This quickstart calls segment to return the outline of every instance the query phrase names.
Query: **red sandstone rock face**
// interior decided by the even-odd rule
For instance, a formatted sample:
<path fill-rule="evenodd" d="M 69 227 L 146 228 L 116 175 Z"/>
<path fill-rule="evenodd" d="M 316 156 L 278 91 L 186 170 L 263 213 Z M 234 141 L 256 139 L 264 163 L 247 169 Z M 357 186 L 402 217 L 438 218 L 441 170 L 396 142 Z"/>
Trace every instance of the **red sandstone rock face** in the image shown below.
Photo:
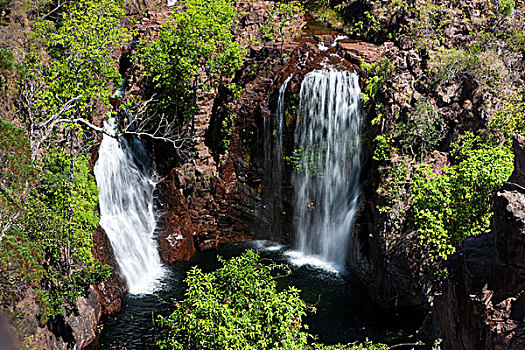
<path fill-rule="evenodd" d="M 97 227 L 93 236 L 94 245 L 92 251 L 95 260 L 111 267 L 111 276 L 105 281 L 95 287 L 95 290 L 98 294 L 102 314 L 111 314 L 119 310 L 121 306 L 121 297 L 127 290 L 125 281 L 114 255 L 114 252 L 108 237 L 101 227 Z"/>

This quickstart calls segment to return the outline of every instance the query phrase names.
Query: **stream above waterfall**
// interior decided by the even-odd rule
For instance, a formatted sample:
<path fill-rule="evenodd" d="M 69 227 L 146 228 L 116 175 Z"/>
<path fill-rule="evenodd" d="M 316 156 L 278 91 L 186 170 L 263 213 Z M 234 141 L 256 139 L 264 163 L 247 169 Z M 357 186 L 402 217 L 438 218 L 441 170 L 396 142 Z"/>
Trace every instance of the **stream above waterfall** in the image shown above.
<path fill-rule="evenodd" d="M 185 287 L 183 281 L 190 267 L 196 265 L 206 272 L 210 272 L 220 266 L 217 260 L 217 254 L 228 258 L 239 255 L 246 249 L 255 249 L 261 252 L 261 258 L 268 258 L 278 263 L 289 263 L 293 271 L 290 276 L 278 280 L 280 289 L 292 285 L 300 289 L 302 298 L 309 304 L 316 304 L 317 312 L 305 318 L 305 323 L 309 325 L 310 333 L 318 335 L 320 341 L 327 344 L 344 343 L 368 339 L 389 344 L 403 343 L 409 341 L 422 322 L 423 314 L 414 310 L 405 310 L 401 312 L 384 310 L 374 306 L 355 278 L 348 274 L 336 272 L 328 266 L 317 266 L 316 261 L 305 256 L 300 257 L 287 247 L 264 241 L 251 241 L 221 245 L 218 250 L 210 250 L 196 254 L 189 262 L 179 262 L 168 268 L 156 291 L 151 294 L 129 294 L 123 297 L 121 312 L 103 317 L 102 322 L 102 330 L 96 341 L 87 349 L 119 349 L 134 350 L 157 349 L 155 345 L 155 336 L 159 332 L 154 323 L 156 315 L 167 315 L 174 309 L 170 299 L 182 299 Z"/>

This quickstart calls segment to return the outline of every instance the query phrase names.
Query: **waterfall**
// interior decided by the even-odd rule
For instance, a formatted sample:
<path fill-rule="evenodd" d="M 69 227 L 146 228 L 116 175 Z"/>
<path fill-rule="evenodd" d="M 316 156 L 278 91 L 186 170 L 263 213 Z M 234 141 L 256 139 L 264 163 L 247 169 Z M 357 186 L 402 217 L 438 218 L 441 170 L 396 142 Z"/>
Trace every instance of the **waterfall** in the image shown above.
<path fill-rule="evenodd" d="M 155 186 L 153 175 L 146 165 L 149 161 L 142 145 L 137 139 L 133 146 L 136 151 L 132 153 L 132 148 L 124 138 L 118 140 L 105 134 L 99 149 L 99 157 L 94 169 L 96 180 L 99 190 L 100 224 L 110 239 L 118 263 L 126 280 L 130 293 L 146 293 L 152 290 L 155 282 L 163 272 L 156 244 L 153 236 L 156 228 L 156 217 L 153 200 L 153 193 Z M 113 134 L 115 129 L 114 120 L 110 119 L 105 126 L 107 131 Z"/>
<path fill-rule="evenodd" d="M 262 231 L 267 233 L 267 239 L 278 241 L 280 237 L 280 231 L 282 211 L 282 193 L 281 189 L 282 183 L 283 159 L 283 141 L 284 111 L 284 101 L 286 89 L 289 82 L 293 78 L 293 73 L 284 81 L 279 90 L 278 101 L 274 120 L 264 120 L 264 131 L 265 135 L 264 150 L 265 157 L 264 164 L 265 189 L 263 195 L 263 202 L 265 206 L 265 220 Z"/>
<path fill-rule="evenodd" d="M 360 92 L 357 74 L 332 70 L 312 71 L 304 79 L 301 85 L 297 124 L 295 132 L 296 155 L 299 159 L 292 180 L 295 190 L 295 210 L 297 247 L 303 254 L 316 256 L 322 260 L 342 266 L 344 265 L 360 194 L 359 180 L 361 167 L 360 152 Z"/>

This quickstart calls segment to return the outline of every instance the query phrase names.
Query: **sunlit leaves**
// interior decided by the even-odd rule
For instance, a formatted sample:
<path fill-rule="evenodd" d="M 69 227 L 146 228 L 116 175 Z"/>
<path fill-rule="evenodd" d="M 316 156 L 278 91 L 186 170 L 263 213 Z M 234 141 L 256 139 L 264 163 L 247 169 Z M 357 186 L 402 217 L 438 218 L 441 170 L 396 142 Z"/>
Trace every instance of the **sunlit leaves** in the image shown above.
<path fill-rule="evenodd" d="M 208 89 L 227 82 L 242 63 L 246 50 L 235 41 L 234 33 L 237 25 L 237 11 L 229 0 L 208 1 L 202 0 L 181 0 L 169 20 L 160 29 L 157 36 L 151 39 L 151 43 L 143 42 L 142 47 L 138 55 L 138 60 L 144 67 L 144 73 L 153 86 L 159 100 L 156 107 L 163 112 L 171 113 L 182 122 L 195 112 L 196 104 L 196 94 L 199 89 Z"/>
<path fill-rule="evenodd" d="M 120 76 L 112 57 L 112 51 L 130 37 L 121 27 L 120 22 L 124 15 L 124 11 L 119 0 L 89 0 L 85 1 L 73 1 L 64 6 L 61 21 L 57 23 L 45 21 L 36 29 L 37 35 L 45 39 L 47 50 L 46 55 L 42 52 L 32 52 L 27 55 L 26 62 L 25 79 L 32 82 L 39 87 L 32 99 L 33 107 L 43 120 L 58 112 L 71 99 L 81 96 L 75 103 L 76 107 L 69 113 L 86 112 L 91 111 L 100 98 L 104 103 L 111 92 L 111 84 L 115 85 L 119 83 Z"/>
<path fill-rule="evenodd" d="M 184 300 L 175 303 L 176 308 L 170 316 L 159 318 L 160 324 L 166 329 L 158 344 L 163 349 L 251 349 L 255 350 L 274 349 L 307 349 L 308 335 L 302 322 L 302 318 L 310 308 L 300 299 L 298 290 L 292 287 L 278 292 L 274 274 L 288 271 L 287 267 L 272 263 L 264 264 L 260 262 L 258 252 L 248 251 L 242 255 L 227 261 L 219 258 L 224 266 L 216 271 L 207 274 L 195 267 L 189 272 L 185 281 L 188 285 Z"/>
<path fill-rule="evenodd" d="M 498 190 L 511 174 L 513 167 L 513 157 L 510 151 L 506 147 L 485 143 L 469 134 L 465 134 L 463 143 L 452 145 L 452 155 L 458 160 L 458 165 L 442 169 L 442 174 L 437 175 L 432 172 L 431 166 L 423 164 L 419 167 L 413 177 L 410 190 L 413 197 L 414 227 L 418 233 L 422 244 L 430 248 L 430 262 L 440 259 L 445 259 L 452 254 L 466 237 L 488 231 L 492 215 L 491 204 L 492 195 Z"/>

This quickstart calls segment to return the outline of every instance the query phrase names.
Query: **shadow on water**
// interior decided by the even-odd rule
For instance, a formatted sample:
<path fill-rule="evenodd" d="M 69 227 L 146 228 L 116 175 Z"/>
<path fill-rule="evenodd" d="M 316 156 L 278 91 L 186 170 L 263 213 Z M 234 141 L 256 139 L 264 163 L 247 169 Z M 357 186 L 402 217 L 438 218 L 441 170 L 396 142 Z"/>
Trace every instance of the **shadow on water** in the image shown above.
<path fill-rule="evenodd" d="M 368 339 L 389 344 L 403 343 L 410 340 L 415 331 L 421 324 L 423 317 L 422 313 L 412 310 L 405 310 L 401 312 L 386 311 L 374 306 L 356 279 L 347 274 L 338 274 L 308 265 L 297 266 L 291 265 L 293 273 L 289 276 L 278 280 L 279 288 L 285 288 L 291 284 L 301 290 L 301 295 L 307 303 L 316 305 L 317 312 L 307 317 L 305 321 L 310 327 L 310 333 L 318 335 L 319 341 L 327 344 L 346 343 Z M 102 320 L 102 330 L 95 342 L 87 350 L 104 349 L 121 349 L 132 350 L 159 349 L 155 345 L 155 336 L 158 331 L 155 327 L 155 317 L 160 314 L 168 315 L 172 309 L 171 299 L 183 299 L 184 287 L 183 279 L 191 266 L 197 265 L 207 273 L 221 266 L 216 259 L 217 253 L 227 258 L 239 255 L 246 249 L 256 249 L 260 251 L 263 258 L 267 258 L 279 263 L 289 263 L 289 258 L 286 252 L 288 248 L 255 241 L 222 245 L 218 250 L 211 250 L 197 254 L 188 262 L 178 263 L 170 267 L 156 292 L 148 295 L 127 295 L 123 297 L 121 311 L 113 315 L 104 316 Z"/>

